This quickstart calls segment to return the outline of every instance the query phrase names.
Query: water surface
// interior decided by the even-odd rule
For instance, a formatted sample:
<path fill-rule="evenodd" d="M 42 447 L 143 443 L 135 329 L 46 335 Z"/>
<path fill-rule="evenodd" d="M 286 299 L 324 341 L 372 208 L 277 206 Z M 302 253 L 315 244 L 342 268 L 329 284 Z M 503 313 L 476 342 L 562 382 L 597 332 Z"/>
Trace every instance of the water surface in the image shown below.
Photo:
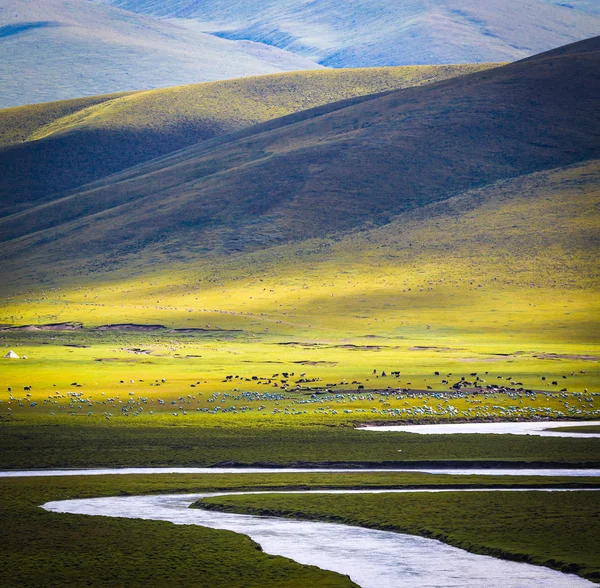
<path fill-rule="evenodd" d="M 557 431 L 552 429 L 566 427 L 599 426 L 600 421 L 533 421 L 531 422 L 507 422 L 485 423 L 463 423 L 408 425 L 388 425 L 359 427 L 360 430 L 387 432 L 391 431 L 424 434 L 498 434 L 531 435 L 550 437 L 600 438 L 600 433 L 581 433 L 570 431 Z"/>
<path fill-rule="evenodd" d="M 307 564 L 349 575 L 362 588 L 572 588 L 595 585 L 587 580 L 542 567 L 473 554 L 437 541 L 414 536 L 329 523 L 311 522 L 206 511 L 187 507 L 200 498 L 233 494 L 274 494 L 277 492 L 220 492 L 197 494 L 98 498 L 50 502 L 44 505 L 45 509 L 54 512 L 170 521 L 176 524 L 192 524 L 246 534 L 262 546 L 266 553 L 284 556 L 303 564 Z M 379 493 L 391 490 L 333 491 L 329 490 L 318 493 Z M 415 492 L 412 490 L 399 490 L 393 492 Z"/>
<path fill-rule="evenodd" d="M 586 468 L 551 468 L 546 469 L 534 468 L 525 469 L 509 468 L 418 468 L 403 467 L 393 468 L 297 468 L 219 467 L 124 467 L 119 468 L 60 469 L 44 470 L 18 470 L 0 471 L 0 478 L 21 477 L 85 476 L 96 475 L 112 475 L 141 474 L 145 475 L 166 474 L 187 474 L 204 475 L 227 474 L 250 474 L 339 473 L 363 473 L 392 472 L 407 473 L 416 472 L 434 474 L 465 475 L 496 475 L 519 476 L 535 476 L 596 477 L 600 476 L 600 469 Z"/>

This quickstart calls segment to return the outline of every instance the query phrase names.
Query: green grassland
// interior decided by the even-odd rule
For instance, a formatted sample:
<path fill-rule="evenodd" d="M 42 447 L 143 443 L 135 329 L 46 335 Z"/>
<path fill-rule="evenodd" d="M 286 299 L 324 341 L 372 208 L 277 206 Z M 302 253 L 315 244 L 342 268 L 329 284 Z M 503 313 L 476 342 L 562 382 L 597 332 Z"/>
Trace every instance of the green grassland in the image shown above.
<path fill-rule="evenodd" d="M 499 492 L 495 493 L 393 494 L 359 495 L 275 495 L 215 497 L 201 500 L 199 506 L 224 511 L 315 520 L 324 520 L 385 530 L 402 532 L 434 538 L 469 551 L 543 565 L 583 576 L 595 581 L 600 581 L 599 539 L 600 533 L 600 501 L 596 492 L 558 493 L 528 492 Z"/>
<path fill-rule="evenodd" d="M 599 164 L 595 162 L 536 174 L 467 193 L 421 211 L 402 215 L 386 226 L 337 238 L 316 239 L 257 252 L 160 265 L 149 271 L 153 253 L 141 253 L 137 268 L 66 279 L 57 286 L 6 295 L 0 307 L 0 324 L 35 325 L 79 320 L 85 328 L 72 331 L 0 331 L 1 355 L 12 349 L 27 360 L 2 360 L 1 414 L 7 414 L 10 386 L 21 399 L 24 386 L 32 386 L 30 398 L 38 407 L 11 405 L 12 412 L 50 412 L 55 401 L 68 410 L 67 392 L 82 392 L 95 403 L 120 394 L 120 401 L 148 399 L 145 410 L 176 412 L 169 403 L 183 395 L 195 395 L 191 410 L 215 407 L 208 401 L 213 393 L 234 395 L 216 403 L 226 408 L 248 404 L 253 410 L 220 418 L 294 420 L 315 423 L 377 420 L 472 419 L 540 417 L 595 418 L 600 378 L 596 322 L 598 317 L 598 261 L 594 253 L 598 234 Z M 541 392 L 537 395 L 441 398 L 366 398 L 342 401 L 318 397 L 319 404 L 299 405 L 317 390 L 345 393 L 396 390 L 445 392 L 462 377 L 483 387 L 494 384 Z M 234 400 L 241 392 L 280 393 L 289 396 L 278 409 L 303 413 L 294 416 L 273 414 L 276 400 Z M 117 323 L 162 325 L 166 328 L 148 332 L 102 331 L 94 327 Z M 93 405 L 77 412 L 113 412 L 115 406 Z M 431 415 L 405 412 L 425 403 L 435 410 Z M 447 413 L 450 404 L 459 412 Z"/>
<path fill-rule="evenodd" d="M 555 430 L 561 431 L 576 432 L 586 434 L 594 434 L 600 432 L 600 426 L 591 425 L 593 426 L 580 426 L 560 427 Z"/>
<path fill-rule="evenodd" d="M 217 428 L 278 430 L 297 425 L 273 458 L 278 464 L 296 461 L 474 459 L 593 463 L 594 440 L 518 440 L 512 451 L 490 444 L 418 439 L 407 452 L 394 441 L 412 438 L 381 436 L 365 451 L 368 436 L 347 426 L 367 422 L 435 422 L 538 418 L 597 419 L 600 378 L 598 340 L 598 262 L 600 165 L 588 143 L 591 123 L 582 116 L 591 103 L 587 85 L 569 86 L 590 68 L 598 50 L 493 69 L 427 86 L 321 107 L 198 146 L 130 171 L 96 188 L 0 221 L 3 235 L 0 313 L 2 356 L 11 348 L 28 359 L 2 360 L 1 429 L 14 440 L 5 443 L 7 467 L 95 463 L 136 464 L 246 462 L 264 461 L 268 452 L 234 444 L 213 452 L 207 435 L 202 453 L 186 442 L 173 445 L 182 449 L 167 457 L 168 439 L 155 454 L 141 433 L 147 426 L 157 438 L 171 425 L 177 440 L 206 427 L 217 440 Z M 424 145 L 442 132 L 442 147 L 475 132 L 441 168 L 439 159 L 424 152 L 421 162 L 404 142 L 408 129 Z M 92 440 L 52 457 L 45 440 L 62 428 L 51 423 L 72 425 Z M 403 192 L 386 174 L 406 161 L 422 188 L 434 173 L 440 192 Z M 357 198 L 344 145 L 361 153 L 357 174 L 376 164 L 360 180 L 377 199 Z M 95 453 L 120 424 L 128 441 L 141 435 L 136 451 Z M 221 210 L 207 232 L 192 219 L 197 203 Z M 531 89 L 546 90 L 563 102 L 538 105 L 523 99 Z M 300 432 L 335 430 L 324 442 L 302 448 Z M 270 208 L 273 191 L 290 189 L 297 197 L 290 205 Z M 126 323 L 163 326 L 152 331 L 98 330 L 102 326 Z M 507 114 L 494 115 L 499 107 L 518 116 L 510 124 L 525 136 L 504 136 Z M 261 196 L 264 185 L 251 183 L 261 173 L 284 182 Z M 48 323 L 82 322 L 80 330 L 38 330 Z M 505 143 L 523 158 L 515 162 L 494 155 Z M 302 156 L 314 148 L 327 158 L 315 167 Z M 487 155 L 481 156 L 479 140 L 491 136 L 503 137 L 501 144 L 485 145 Z M 460 191 L 452 178 L 456 169 L 471 188 Z M 343 224 L 354 206 L 361 226 Z M 146 221 L 163 232 L 157 242 L 147 231 Z M 512 390 L 481 393 L 494 383 Z M 470 381 L 464 390 L 450 393 L 451 385 Z M 576 110 L 557 107 L 579 99 Z M 473 185 L 474 169 L 479 169 L 481 184 Z M 342 451 L 342 442 L 352 439 L 352 449 Z M 348 85 L 359 83 L 349 71 Z M 124 102 L 147 93 L 115 99 Z M 37 454 L 28 439 L 38 440 Z"/>
<path fill-rule="evenodd" d="M 0 324 L 37 325 L 66 321 L 82 321 L 84 329 L 67 331 L 11 330 L 1 331 L 2 355 L 11 348 L 28 359 L 3 360 L 0 417 L 3 468 L 169 465 L 344 463 L 368 464 L 440 462 L 538 464 L 598 464 L 598 440 L 505 436 L 432 436 L 354 431 L 356 422 L 439 422 L 544 418 L 598 419 L 597 263 L 592 245 L 597 237 L 598 162 L 536 174 L 470 192 L 362 233 L 279 246 L 268 250 L 157 266 L 152 273 L 144 269 L 153 258 L 148 251 L 140 256 L 137 276 L 129 267 L 110 274 L 83 275 L 51 287 L 8 295 L 2 302 Z M 166 326 L 162 329 L 143 332 L 95 329 L 114 322 Z M 474 388 L 450 392 L 449 388 L 462 378 L 481 388 L 501 383 L 514 391 L 482 393 Z"/>
<path fill-rule="evenodd" d="M 0 467 L 13 470 L 56 467 L 185 466 L 247 465 L 312 466 L 334 465 L 352 467 L 378 466 L 417 467 L 484 467 L 488 466 L 525 467 L 598 467 L 598 440 L 594 438 L 552 438 L 535 436 L 495 435 L 422 435 L 409 433 L 360 431 L 325 414 L 280 419 L 270 414 L 260 418 L 224 416 L 214 418 L 190 413 L 173 418 L 171 413 L 106 420 L 102 417 L 25 415 L 1 420 L 0 434 L 3 450 L 0 455 Z"/>
<path fill-rule="evenodd" d="M 229 587 L 234 586 L 353 586 L 352 582 L 337 574 L 298 564 L 284 558 L 266 555 L 248 538 L 231 532 L 160 522 L 51 513 L 41 510 L 38 505 L 54 500 L 130 494 L 187 493 L 216 490 L 279 489 L 314 487 L 328 488 L 369 487 L 391 487 L 501 485 L 531 487 L 540 484 L 540 479 L 436 476 L 419 474 L 358 474 L 266 475 L 261 474 L 201 476 L 182 475 L 69 477 L 0 479 L 0 553 L 3 561 L 11 563 L 3 568 L 3 586 L 79 586 L 90 581 L 97 585 L 160 586 L 191 586 L 204 585 Z M 590 479 L 571 479 L 549 478 L 542 481 L 545 487 L 590 484 Z M 552 530 L 559 536 L 566 526 L 564 518 L 554 519 Z M 571 526 L 589 510 L 589 504 L 580 501 L 580 514 L 571 521 Z M 426 501 L 423 512 L 430 515 L 432 501 Z M 470 504 L 470 494 L 465 496 L 464 509 Z M 413 514 L 420 508 L 413 504 Z"/>
<path fill-rule="evenodd" d="M 428 84 L 466 74 L 484 70 L 499 64 L 465 64 L 460 65 L 380 67 L 351 69 L 304 71 L 260 76 L 143 91 L 114 94 L 4 109 L 0 113 L 1 126 L 0 145 L 4 147 L 45 138 L 58 133 L 71 132 L 79 128 L 100 128 L 124 131 L 137 128 L 162 132 L 183 123 L 187 126 L 203 125 L 213 129 L 204 139 L 310 108 L 355 97 Z"/>
<path fill-rule="evenodd" d="M 486 69 L 497 64 L 398 67 L 311 71 L 261 76 L 146 91 L 116 94 L 19 107 L 0 110 L 0 149 L 1 190 L 4 197 L 0 206 L 3 215 L 29 205 L 41 198 L 47 198 L 118 171 L 198 142 L 307 109 L 346 99 L 430 83 Z"/>

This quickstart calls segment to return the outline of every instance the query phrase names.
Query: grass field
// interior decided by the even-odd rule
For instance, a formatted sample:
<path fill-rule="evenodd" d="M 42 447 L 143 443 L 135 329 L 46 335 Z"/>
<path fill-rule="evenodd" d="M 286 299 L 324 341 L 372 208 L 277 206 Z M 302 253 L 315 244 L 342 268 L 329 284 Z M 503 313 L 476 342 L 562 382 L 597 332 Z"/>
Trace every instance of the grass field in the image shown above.
<path fill-rule="evenodd" d="M 0 421 L 0 439 L 3 449 L 0 455 L 0 467 L 6 469 L 148 466 L 279 465 L 283 466 L 320 465 L 375 466 L 379 465 L 469 467 L 503 466 L 512 467 L 560 466 L 599 467 L 598 438 L 553 438 L 534 436 L 496 435 L 420 435 L 411 433 L 358 431 L 326 415 L 295 419 L 268 415 L 261 419 L 230 416 L 206 417 L 194 413 L 175 417 L 168 413 L 162 416 L 117 418 L 109 422 L 102 417 L 24 416 Z"/>
<path fill-rule="evenodd" d="M 141 481 L 105 480 L 1 480 L 1 542 L 2 560 L 10 564 L 4 567 L 2 585 L 7 587 L 38 586 L 80 586 L 84 584 L 142 586 L 219 586 L 228 588 L 232 586 L 286 586 L 298 588 L 315 584 L 330 587 L 355 586 L 347 578 L 312 567 L 299 565 L 287 559 L 264 554 L 256 544 L 243 535 L 193 526 L 177 526 L 167 523 L 90 517 L 47 513 L 38 507 L 48 500 L 76 496 L 114 495 L 126 490 L 142 493 L 154 485 Z M 163 488 L 184 490 L 189 483 L 180 479 L 179 483 L 162 482 Z"/>
<path fill-rule="evenodd" d="M 598 426 L 580 426 L 560 427 L 555 430 L 583 433 L 592 434 L 600 432 L 600 425 Z"/>
<path fill-rule="evenodd" d="M 195 262 L 160 264 L 151 272 L 152 254 L 139 255 L 137 268 L 64 279 L 54 286 L 8 294 L 0 303 L 0 324 L 31 327 L 0 331 L 0 356 L 12 349 L 27 360 L 2 360 L 1 415 L 30 413 L 123 414 L 150 419 L 149 411 L 178 418 L 200 409 L 203 422 L 230 408 L 221 418 L 257 423 L 268 417 L 276 422 L 343 423 L 373 420 L 460 420 L 506 418 L 596 418 L 600 376 L 597 330 L 598 306 L 598 262 L 593 253 L 597 236 L 598 162 L 536 174 L 462 195 L 417 214 L 404 214 L 389 225 L 336 239 L 317 239 L 234 256 L 213 255 Z M 79 320 L 85 328 L 73 330 L 44 330 L 44 324 Z M 474 395 L 470 393 L 494 385 L 513 389 L 507 394 Z M 140 325 L 106 330 L 96 327 L 126 323 Z M 449 390 L 463 379 L 470 383 L 463 391 Z M 436 397 L 419 397 L 418 390 L 437 393 Z M 77 402 L 70 394 L 77 392 L 86 402 Z"/>
<path fill-rule="evenodd" d="M 336 239 L 316 239 L 255 252 L 159 266 L 152 274 L 142 269 L 152 261 L 151 253 L 140 255 L 138 275 L 128 270 L 66 279 L 60 285 L 8 294 L 0 310 L 0 323 L 33 327 L 0 331 L 1 356 L 11 349 L 28 359 L 2 360 L 0 403 L 1 468 L 170 465 L 422 462 L 598 464 L 598 440 L 503 436 L 431 436 L 353 431 L 356 422 L 439 422 L 544 418 L 597 419 L 600 375 L 597 333 L 597 262 L 590 244 L 596 242 L 597 162 L 591 163 L 534 175 L 465 194 L 419 214 L 406 214 L 390 225 Z M 97 329 L 115 323 L 164 326 L 151 331 Z M 64 331 L 44 330 L 43 324 L 79 320 L 85 328 Z M 469 381 L 460 391 L 452 386 Z"/>
<path fill-rule="evenodd" d="M 501 484 L 528 486 L 540 483 L 532 479 L 493 479 L 472 477 L 430 476 L 419 474 L 357 474 L 339 475 L 291 475 L 197 476 L 160 475 L 156 476 L 105 476 L 83 477 L 0 479 L 0 553 L 3 561 L 11 563 L 3 568 L 2 586 L 80 586 L 88 581 L 97 585 L 172 586 L 174 581 L 180 586 L 204 585 L 229 587 L 234 586 L 354 586 L 347 578 L 312 567 L 300 565 L 285 559 L 264 554 L 247 538 L 230 532 L 152 521 L 142 521 L 50 513 L 38 508 L 43 502 L 72 498 L 152 493 L 199 492 L 206 490 L 303 488 L 307 486 L 342 487 Z M 544 485 L 589 484 L 590 480 L 548 478 L 543 481 Z M 553 531 L 560 536 L 565 528 L 564 519 L 556 519 Z M 589 504 L 581 502 L 579 517 L 588 512 Z M 418 505 L 412 505 L 413 512 L 418 512 Z"/>

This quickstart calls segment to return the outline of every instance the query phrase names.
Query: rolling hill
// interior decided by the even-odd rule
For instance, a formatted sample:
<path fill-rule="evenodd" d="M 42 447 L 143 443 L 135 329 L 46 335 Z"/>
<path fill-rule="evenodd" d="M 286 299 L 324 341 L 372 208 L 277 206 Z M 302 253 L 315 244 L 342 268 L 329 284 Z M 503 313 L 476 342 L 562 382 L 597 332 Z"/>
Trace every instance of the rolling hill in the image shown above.
<path fill-rule="evenodd" d="M 430 83 L 489 68 L 491 64 L 449 66 L 427 66 L 310 71 L 271 75 L 124 94 L 108 95 L 0 110 L 0 215 L 6 215 L 41 199 L 52 197 L 126 168 L 204 140 L 302 110 L 349 98 Z"/>
<path fill-rule="evenodd" d="M 73 263 L 81 267 L 115 266 L 151 251 L 165 259 L 190 259 L 206 253 L 245 251 L 286 242 L 387 224 L 396 215 L 446 199 L 465 190 L 534 172 L 562 167 L 600 156 L 600 122 L 597 116 L 597 90 L 599 83 L 600 37 L 548 55 L 428 85 L 357 98 L 309 110 L 206 141 L 98 181 L 69 196 L 27 210 L 0 220 L 3 261 L 14 267 L 26 258 L 32 266 Z"/>
<path fill-rule="evenodd" d="M 86 0 L 45 0 L 41 2 L 30 2 L 26 0 L 6 0 L 0 10 L 0 46 L 4 57 L 0 62 L 0 108 L 5 107 L 127 90 L 136 90 L 286 71 L 320 68 L 314 61 L 277 48 L 249 41 L 231 42 L 176 23 L 137 14 Z"/>
<path fill-rule="evenodd" d="M 598 305 L 600 226 L 600 159 L 497 182 L 397 216 L 389 224 L 343 235 L 310 239 L 232 255 L 207 252 L 186 258 L 182 253 L 185 243 L 169 254 L 152 247 L 137 252 L 125 265 L 79 259 L 64 249 L 65 261 L 45 267 L 33 250 L 26 264 L 4 262 L 0 319 L 7 324 L 37 324 L 78 321 L 87 326 L 126 323 L 239 330 L 247 335 L 231 341 L 230 359 L 212 342 L 201 351 L 219 366 L 225 361 L 239 366 L 240 359 L 261 365 L 255 369 L 271 370 L 268 359 L 315 362 L 310 372 L 329 373 L 339 360 L 338 378 L 351 366 L 385 362 L 431 372 L 442 361 L 449 371 L 484 368 L 518 371 L 538 357 L 533 370 L 561 369 L 563 362 L 549 354 L 565 353 L 564 360 L 578 361 L 576 354 L 596 355 Z M 597 382 L 597 362 L 580 366 Z"/>
<path fill-rule="evenodd" d="M 386 0 L 364 0 L 358 1 L 322 0 L 316 3 L 299 0 L 214 0 L 210 2 L 192 2 L 185 0 L 101 0 L 131 11 L 163 17 L 194 20 L 198 29 L 231 39 L 246 39 L 266 43 L 310 58 L 332 67 L 359 67 L 368 66 L 511 61 L 598 34 L 600 27 L 600 16 L 597 3 L 587 0 L 564 2 L 556 0 L 448 0 L 393 2 Z"/>
<path fill-rule="evenodd" d="M 2 339 L 30 359 L 10 368 L 19 385 L 30 385 L 32 374 L 48 382 L 73 382 L 83 373 L 102 386 L 126 378 L 167 378 L 178 394 L 205 374 L 211 390 L 228 387 L 227 373 L 270 373 L 302 368 L 324 383 L 359 380 L 367 386 L 387 386 L 387 380 L 368 380 L 374 368 L 402 369 L 402 385 L 425 390 L 434 371 L 456 374 L 489 372 L 554 393 L 551 382 L 568 376 L 568 391 L 594 390 L 599 382 L 598 353 L 600 206 L 599 122 L 596 111 L 600 42 L 597 38 L 513 64 L 423 86 L 351 98 L 219 136 L 121 172 L 64 197 L 0 219 L 0 325 L 40 325 L 74 321 L 85 324 L 81 339 L 68 332 L 4 331 Z M 163 333 L 119 332 L 118 325 L 164 325 Z M 30 125 L 30 133 L 60 119 L 57 105 L 52 115 Z M 93 330 L 110 324 L 116 331 Z"/>

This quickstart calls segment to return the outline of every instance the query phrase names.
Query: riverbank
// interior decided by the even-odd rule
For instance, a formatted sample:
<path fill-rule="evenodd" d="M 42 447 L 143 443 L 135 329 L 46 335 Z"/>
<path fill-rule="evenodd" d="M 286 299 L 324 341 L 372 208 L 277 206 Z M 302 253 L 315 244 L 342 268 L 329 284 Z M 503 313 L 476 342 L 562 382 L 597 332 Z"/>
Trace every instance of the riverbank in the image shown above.
<path fill-rule="evenodd" d="M 295 520 L 324 521 L 421 536 L 435 539 L 473 553 L 488 555 L 512 561 L 525 562 L 579 575 L 600 584 L 600 518 L 600 501 L 596 493 L 483 491 L 465 492 L 456 491 L 448 493 L 354 494 L 281 494 L 221 496 L 206 498 L 195 503 L 194 507 L 220 512 L 287 518 Z"/>
<path fill-rule="evenodd" d="M 514 485 L 547 485 L 596 484 L 596 480 L 545 478 L 541 481 L 521 476 L 518 480 L 497 477 L 451 476 L 442 475 L 355 472 L 344 474 L 309 474 L 180 475 L 73 476 L 63 477 L 0 478 L 0 558 L 9 564 L 3 571 L 3 585 L 8 587 L 39 586 L 79 587 L 85 578 L 93 578 L 98 585 L 114 585 L 118 575 L 119 582 L 130 586 L 167 585 L 167 578 L 176 578 L 179 586 L 209 585 L 225 588 L 238 585 L 251 574 L 253 586 L 301 588 L 317 580 L 324 586 L 353 586 L 347 579 L 290 564 L 288 560 L 266 556 L 247 540 L 227 532 L 175 526 L 170 523 L 55 514 L 39 509 L 47 501 L 111 496 L 239 490 L 300 489 L 309 487 L 354 488 L 414 486 L 432 485 L 436 486 L 510 483 Z"/>
<path fill-rule="evenodd" d="M 200 425 L 191 417 L 183 417 L 175 423 L 163 422 L 156 424 L 133 420 L 118 422 L 39 418 L 32 418 L 13 423 L 3 423 L 0 427 L 0 470 L 16 470 L 46 468 L 145 467 L 189 466 L 198 467 L 228 466 L 331 467 L 418 467 L 436 465 L 455 467 L 475 466 L 556 467 L 600 467 L 598 439 L 580 438 L 555 438 L 508 435 L 418 435 L 396 432 L 385 433 L 358 431 L 348 427 L 263 424 L 259 426 L 244 426 L 240 422 L 214 426 Z"/>

